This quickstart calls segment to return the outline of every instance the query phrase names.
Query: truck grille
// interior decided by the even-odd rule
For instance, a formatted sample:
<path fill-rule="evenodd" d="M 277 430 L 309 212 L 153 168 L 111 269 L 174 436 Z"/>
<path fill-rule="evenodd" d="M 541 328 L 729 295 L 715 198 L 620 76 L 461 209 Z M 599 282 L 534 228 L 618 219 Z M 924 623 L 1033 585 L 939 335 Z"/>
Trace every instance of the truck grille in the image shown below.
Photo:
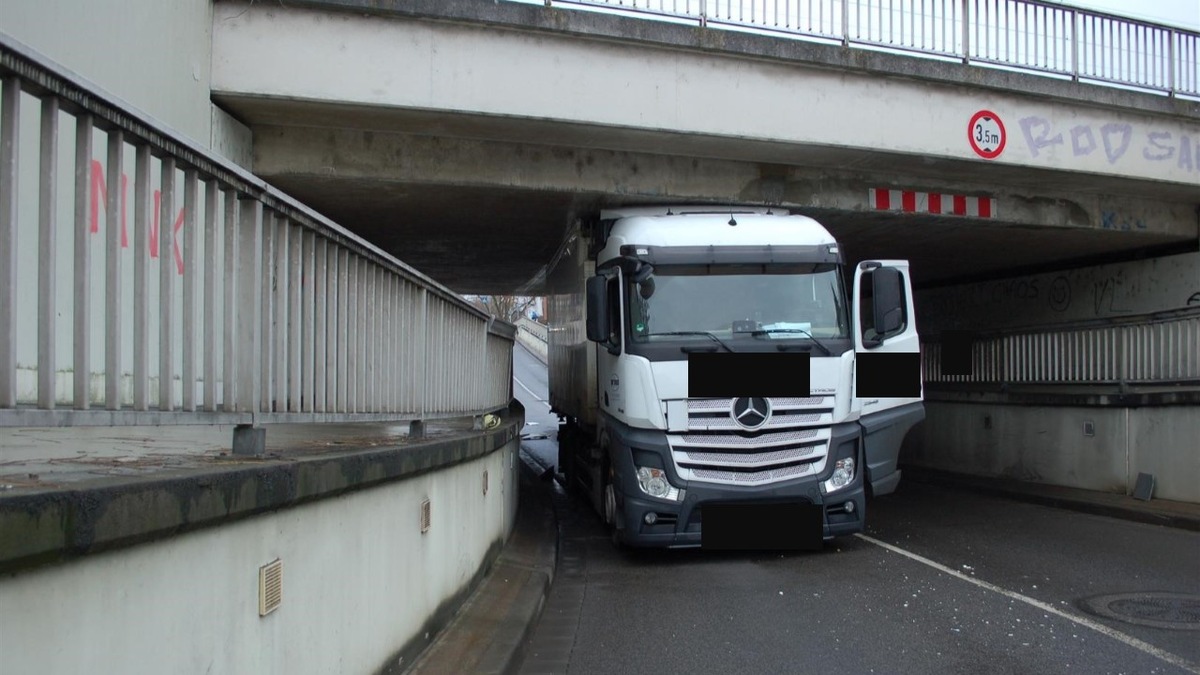
<path fill-rule="evenodd" d="M 779 432 L 768 432 L 749 435 L 724 433 L 704 434 L 686 434 L 673 438 L 675 446 L 737 447 L 743 448 L 750 447 L 768 447 L 796 443 L 804 441 L 811 441 L 821 435 L 819 429 L 803 429 Z"/>
<path fill-rule="evenodd" d="M 711 469 L 693 469 L 693 475 L 698 479 L 716 482 L 742 484 L 762 484 L 791 479 L 815 472 L 812 464 L 799 464 L 773 469 L 751 472 L 726 471 Z"/>
<path fill-rule="evenodd" d="M 829 418 L 823 421 L 828 425 L 831 421 L 831 415 L 823 415 L 819 413 L 809 413 L 801 414 L 782 412 L 778 412 L 773 414 L 765 428 L 771 429 L 808 424 L 816 424 L 822 422 L 822 417 Z M 693 419 L 689 414 L 689 430 L 741 430 L 740 426 L 725 411 L 721 416 L 708 416 L 698 419 Z"/>
<path fill-rule="evenodd" d="M 667 434 L 673 459 L 680 474 L 685 480 L 738 485 L 764 485 L 817 474 L 824 470 L 829 446 L 834 397 L 783 397 L 770 399 L 772 415 L 762 428 L 752 432 L 746 430 L 730 416 L 732 399 L 688 399 L 687 404 L 688 419 L 687 432 L 680 434 Z"/>
<path fill-rule="evenodd" d="M 743 453 L 689 452 L 682 453 L 686 458 L 689 464 L 694 463 L 705 465 L 723 465 L 742 466 L 778 464 L 784 462 L 806 458 L 816 452 L 816 445 L 802 448 L 794 448 L 770 452 L 749 454 Z"/>
<path fill-rule="evenodd" d="M 766 430 L 788 428 L 797 426 L 830 425 L 832 421 L 833 397 L 811 397 L 805 398 L 781 397 L 770 399 L 772 407 L 772 417 L 762 429 Z M 730 414 L 732 399 L 728 398 L 718 399 L 691 399 L 687 401 L 689 431 L 741 430 Z"/>

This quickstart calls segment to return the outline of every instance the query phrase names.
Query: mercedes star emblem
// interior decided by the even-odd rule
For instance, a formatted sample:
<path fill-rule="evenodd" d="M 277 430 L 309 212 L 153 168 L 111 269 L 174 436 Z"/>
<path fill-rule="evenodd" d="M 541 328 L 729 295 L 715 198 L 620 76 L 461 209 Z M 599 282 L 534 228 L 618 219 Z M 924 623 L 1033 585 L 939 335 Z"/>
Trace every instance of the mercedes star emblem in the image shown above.
<path fill-rule="evenodd" d="M 731 417 L 743 428 L 751 431 L 759 429 L 766 425 L 771 415 L 771 407 L 770 402 L 767 398 L 759 397 L 741 397 L 733 399 L 731 407 Z"/>

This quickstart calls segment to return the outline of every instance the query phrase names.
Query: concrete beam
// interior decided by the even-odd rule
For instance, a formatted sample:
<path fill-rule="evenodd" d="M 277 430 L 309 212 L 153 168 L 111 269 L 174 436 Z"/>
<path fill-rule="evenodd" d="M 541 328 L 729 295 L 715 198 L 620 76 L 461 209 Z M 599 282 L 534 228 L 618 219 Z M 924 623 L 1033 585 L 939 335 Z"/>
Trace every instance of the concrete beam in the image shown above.
<path fill-rule="evenodd" d="M 914 261 L 917 278 L 926 284 L 989 271 L 1040 266 L 1096 256 L 1197 240 L 1197 220 L 1191 204 L 1048 188 L 1042 192 L 1011 193 L 964 181 L 912 177 L 902 181 L 890 174 L 830 170 L 759 162 L 358 130 L 273 126 L 258 129 L 256 172 L 287 191 L 305 195 L 310 204 L 429 274 L 465 293 L 511 290 L 529 282 L 550 257 L 568 223 L 605 205 L 657 202 L 750 203 L 778 205 L 819 218 L 845 243 L 850 254 L 862 257 L 906 257 Z M 995 217 L 988 219 L 874 211 L 868 194 L 874 187 L 976 195 L 995 199 Z M 1012 246 L 1016 235 L 1024 245 Z"/>
<path fill-rule="evenodd" d="M 995 223 L 1047 227 L 1078 227 L 1186 237 L 1196 236 L 1196 217 L 1191 204 L 1084 193 L 1006 193 L 991 185 L 944 179 L 897 180 L 896 176 L 876 175 L 703 158 L 353 130 L 288 127 L 259 128 L 255 171 L 268 179 L 285 181 L 300 176 L 366 185 L 402 184 L 429 188 L 478 187 L 612 195 L 643 200 L 773 204 L 801 209 L 822 209 L 861 213 L 873 211 L 868 192 L 875 187 L 988 196 L 997 199 Z M 945 222 L 963 222 L 963 218 L 943 217 Z M 358 199 L 356 190 L 345 199 Z"/>
<path fill-rule="evenodd" d="M 648 21 L 609 24 L 579 12 L 554 14 L 570 22 L 593 21 L 632 32 L 621 36 L 583 30 L 551 30 L 530 13 L 531 27 L 499 30 L 481 22 L 415 20 L 411 14 L 382 11 L 395 3 L 375 3 L 372 15 L 312 9 L 277 10 L 267 6 L 220 3 L 214 15 L 213 95 L 255 127 L 259 123 L 249 99 L 338 102 L 357 107 L 505 118 L 535 125 L 546 122 L 650 133 L 646 151 L 666 151 L 660 144 L 679 134 L 732 141 L 774 143 L 832 151 L 861 152 L 912 168 L 929 161 L 954 163 L 951 176 L 984 181 L 997 179 L 996 169 L 1044 170 L 1079 176 L 1079 183 L 1098 176 L 1147 181 L 1193 190 L 1200 171 L 1200 105 L 1137 100 L 1141 107 L 1073 99 L 1077 84 L 1055 82 L 1067 92 L 1054 97 L 990 85 L 974 68 L 971 87 L 944 75 L 920 79 L 917 74 L 958 68 L 927 59 L 909 59 L 911 74 L 848 65 L 836 66 L 788 55 L 795 41 L 764 37 L 760 53 L 726 46 L 742 39 L 733 33 L 697 38 L 697 30 Z M 1004 120 L 1008 139 L 1002 154 L 990 161 L 980 159 L 971 148 L 966 134 L 971 118 L 984 109 Z"/>

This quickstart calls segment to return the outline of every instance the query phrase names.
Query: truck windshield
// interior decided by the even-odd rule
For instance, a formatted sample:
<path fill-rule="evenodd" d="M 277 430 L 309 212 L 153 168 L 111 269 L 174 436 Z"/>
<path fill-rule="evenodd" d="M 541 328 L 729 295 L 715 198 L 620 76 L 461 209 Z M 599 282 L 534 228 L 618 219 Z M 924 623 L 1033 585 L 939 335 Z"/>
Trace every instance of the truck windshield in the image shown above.
<path fill-rule="evenodd" d="M 850 337 L 842 281 L 836 264 L 658 266 L 650 280 L 651 288 L 631 282 L 628 296 L 631 333 L 635 341 L 706 340 L 705 332 L 725 338 L 754 336 L 758 339 L 794 340 Z"/>

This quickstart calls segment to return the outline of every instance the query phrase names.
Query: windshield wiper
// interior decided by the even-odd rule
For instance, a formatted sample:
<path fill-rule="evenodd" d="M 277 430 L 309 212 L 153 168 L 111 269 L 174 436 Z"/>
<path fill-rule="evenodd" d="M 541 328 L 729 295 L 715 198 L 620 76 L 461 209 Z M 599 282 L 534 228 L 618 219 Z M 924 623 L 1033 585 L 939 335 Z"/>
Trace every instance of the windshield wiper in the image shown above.
<path fill-rule="evenodd" d="M 763 329 L 750 331 L 750 334 L 755 337 L 767 336 L 777 333 L 799 333 L 806 336 L 828 356 L 832 354 L 831 350 L 814 337 L 809 331 L 797 328 L 780 328 L 778 329 Z"/>
<path fill-rule="evenodd" d="M 714 341 L 728 352 L 735 352 L 727 344 L 711 332 L 705 331 L 670 331 L 668 332 L 658 332 L 646 334 L 646 337 L 657 336 L 704 336 L 709 338 Z"/>

